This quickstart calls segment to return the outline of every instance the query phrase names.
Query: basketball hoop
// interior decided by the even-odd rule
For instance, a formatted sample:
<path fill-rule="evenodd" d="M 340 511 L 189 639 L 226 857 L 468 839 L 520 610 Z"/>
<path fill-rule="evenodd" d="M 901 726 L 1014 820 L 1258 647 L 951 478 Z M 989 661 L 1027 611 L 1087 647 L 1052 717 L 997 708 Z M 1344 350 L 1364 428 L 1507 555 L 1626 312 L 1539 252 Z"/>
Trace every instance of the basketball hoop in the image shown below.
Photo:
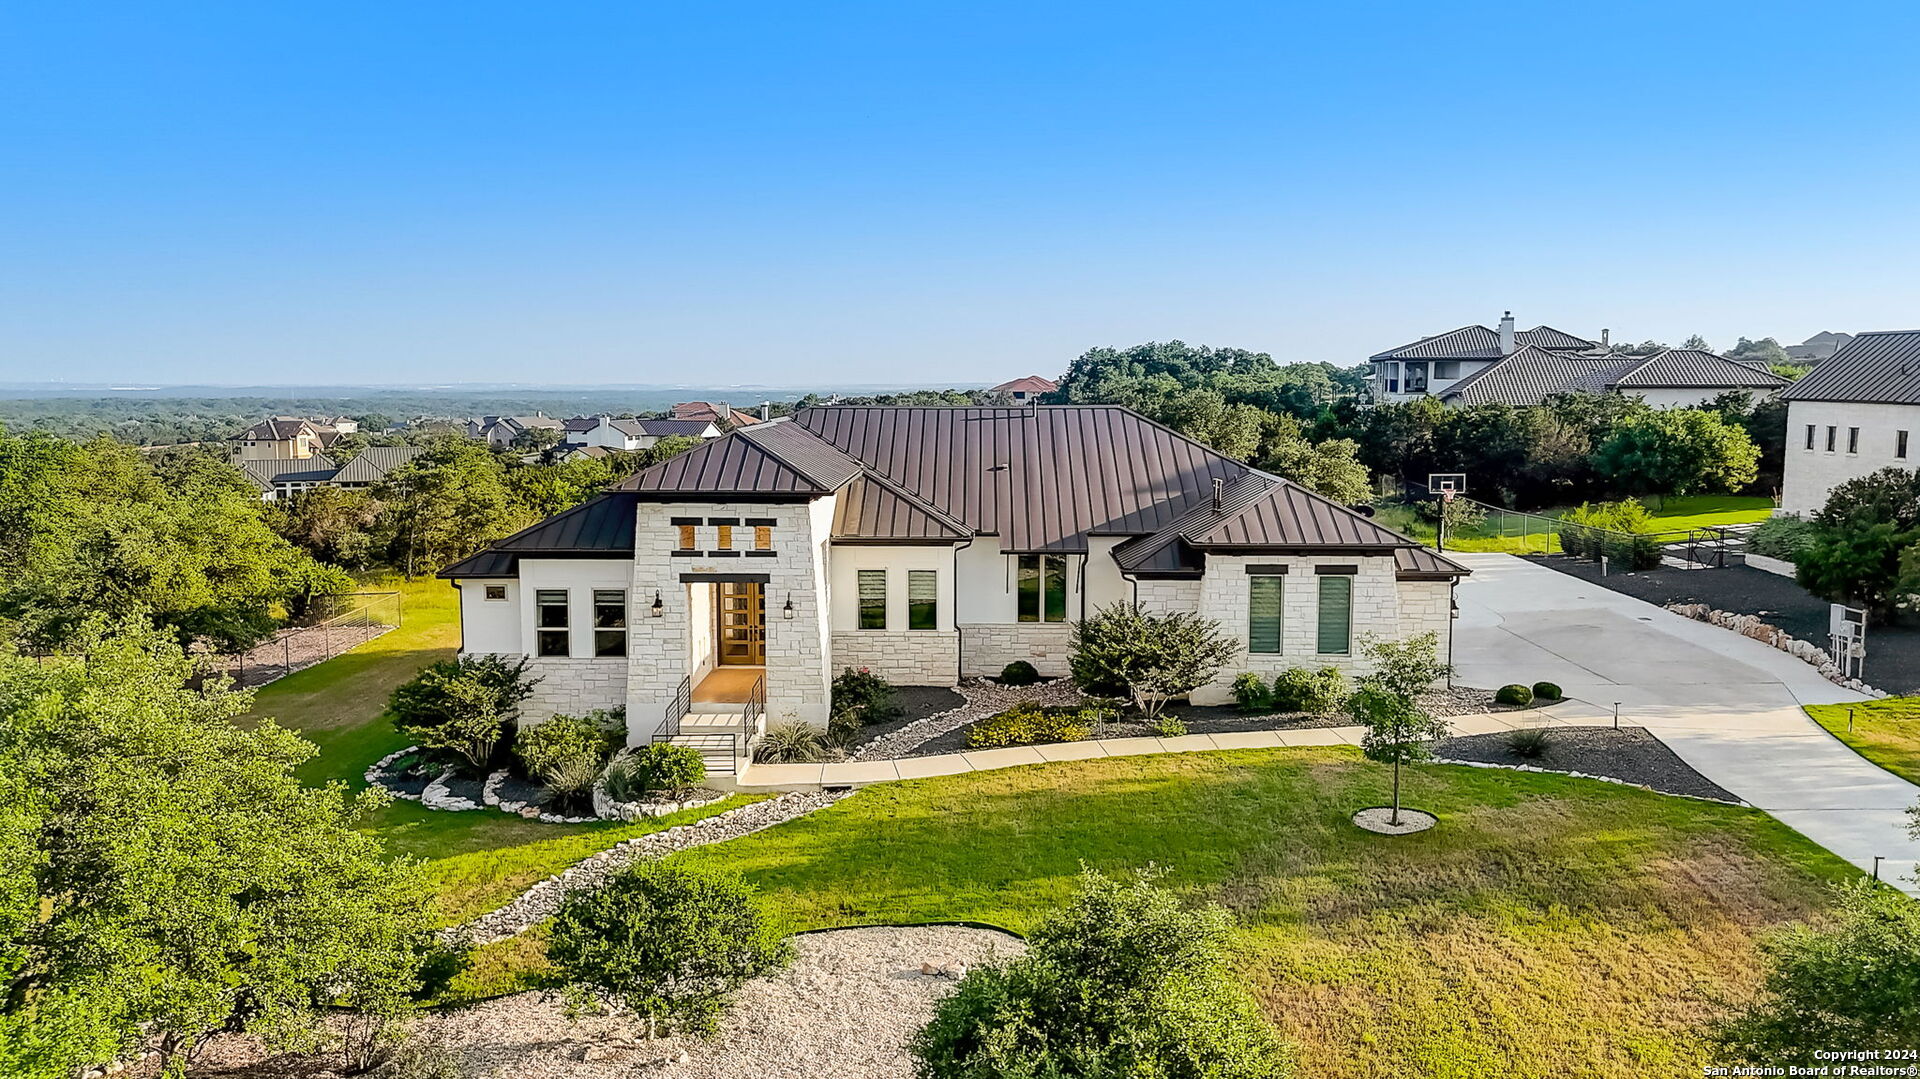
<path fill-rule="evenodd" d="M 1449 503 L 1454 500 L 1457 493 L 1454 489 L 1444 489 L 1441 493 L 1444 501 Z"/>

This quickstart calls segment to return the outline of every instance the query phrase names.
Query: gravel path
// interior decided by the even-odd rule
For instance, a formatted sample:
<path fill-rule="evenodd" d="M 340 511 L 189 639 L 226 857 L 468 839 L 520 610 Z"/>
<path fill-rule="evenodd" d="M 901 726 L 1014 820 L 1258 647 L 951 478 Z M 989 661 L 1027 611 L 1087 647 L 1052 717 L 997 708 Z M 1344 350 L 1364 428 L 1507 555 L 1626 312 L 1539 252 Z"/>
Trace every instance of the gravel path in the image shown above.
<path fill-rule="evenodd" d="M 749 983 L 740 991 L 714 1039 L 634 1039 L 637 1026 L 619 1017 L 566 1018 L 566 1004 L 555 994 L 524 993 L 431 1017 L 421 1032 L 451 1047 L 474 1079 L 618 1079 L 639 1075 L 691 1079 L 896 1079 L 913 1074 L 906 1045 L 955 983 L 950 977 L 922 975 L 921 964 L 977 963 L 992 957 L 1019 954 L 1025 947 L 1016 937 L 990 930 L 949 926 L 850 928 L 795 937 L 796 962 L 781 974 Z"/>
<path fill-rule="evenodd" d="M 568 893 L 598 887 L 610 874 L 638 860 L 731 840 L 789 821 L 835 803 L 851 791 L 789 793 L 627 841 L 582 860 L 561 873 L 537 883 L 508 904 L 460 926 L 442 932 L 448 939 L 463 939 L 478 946 L 514 936 L 555 914 Z"/>
<path fill-rule="evenodd" d="M 856 748 L 848 757 L 853 761 L 889 760 L 908 756 L 928 742 L 1000 712 L 1022 701 L 1031 700 L 1047 706 L 1063 706 L 1081 703 L 1085 698 L 1068 679 L 1057 679 L 1026 686 L 1007 686 L 984 679 L 967 679 L 955 688 L 964 701 L 959 706 L 908 724 L 883 734 Z"/>

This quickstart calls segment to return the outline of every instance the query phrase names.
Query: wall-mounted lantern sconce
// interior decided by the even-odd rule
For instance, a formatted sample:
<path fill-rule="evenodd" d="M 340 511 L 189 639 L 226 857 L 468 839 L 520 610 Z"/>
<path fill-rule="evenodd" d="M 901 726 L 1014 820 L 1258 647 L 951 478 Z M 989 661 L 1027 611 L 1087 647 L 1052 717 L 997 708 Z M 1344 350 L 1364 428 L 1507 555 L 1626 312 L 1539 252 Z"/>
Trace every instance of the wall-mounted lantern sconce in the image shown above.
<path fill-rule="evenodd" d="M 662 596 L 657 590 L 656 594 L 650 608 L 651 617 L 655 618 L 659 618 L 663 617 L 664 611 L 664 606 Z"/>
<path fill-rule="evenodd" d="M 794 618 L 794 608 L 790 594 L 783 607 L 783 620 L 791 620 Z"/>

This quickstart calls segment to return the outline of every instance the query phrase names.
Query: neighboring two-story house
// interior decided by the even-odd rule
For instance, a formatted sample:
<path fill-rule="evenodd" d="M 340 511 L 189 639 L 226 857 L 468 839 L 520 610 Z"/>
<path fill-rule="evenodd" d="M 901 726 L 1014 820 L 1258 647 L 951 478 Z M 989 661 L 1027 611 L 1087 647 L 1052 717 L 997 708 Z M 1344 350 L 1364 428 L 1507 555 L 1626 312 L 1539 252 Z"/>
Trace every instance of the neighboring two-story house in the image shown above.
<path fill-rule="evenodd" d="M 949 685 L 1023 659 L 1050 677 L 1067 673 L 1070 624 L 1113 602 L 1194 612 L 1215 620 L 1240 643 L 1237 659 L 1193 700 L 1225 703 L 1234 674 L 1302 666 L 1364 670 L 1363 638 L 1451 632 L 1452 586 L 1467 570 L 1413 541 L 1285 480 L 1253 469 L 1118 406 L 932 408 L 843 406 L 805 409 L 793 418 L 746 426 L 636 474 L 615 490 L 506 539 L 440 572 L 460 589 L 464 652 L 528 656 L 541 682 L 524 708 L 527 719 L 625 706 L 633 744 L 738 715 L 736 750 L 743 752 L 762 717 L 827 723 L 830 679 L 845 667 L 868 667 L 898 684 Z"/>
<path fill-rule="evenodd" d="M 1497 331 L 1473 324 L 1371 356 L 1375 401 L 1390 404 L 1432 395 L 1447 403 L 1466 406 L 1493 403 L 1532 407 L 1555 395 L 1578 392 L 1609 392 L 1639 397 L 1655 408 L 1697 407 L 1730 390 L 1766 396 L 1778 391 L 1787 381 L 1765 370 L 1699 349 L 1667 349 L 1647 356 L 1620 355 L 1609 350 L 1606 329 L 1597 343 L 1544 325 L 1517 331 L 1511 312 L 1506 312 Z"/>
<path fill-rule="evenodd" d="M 1821 510 L 1835 485 L 1887 467 L 1914 469 L 1920 425 L 1920 331 L 1883 331 L 1858 334 L 1780 395 L 1788 404 L 1788 434 L 1780 512 L 1807 516 Z"/>
<path fill-rule="evenodd" d="M 568 420 L 566 441 L 569 445 L 625 451 L 649 449 L 666 437 L 687 437 L 709 440 L 720 436 L 720 429 L 714 421 L 697 419 L 618 419 L 607 416 Z"/>

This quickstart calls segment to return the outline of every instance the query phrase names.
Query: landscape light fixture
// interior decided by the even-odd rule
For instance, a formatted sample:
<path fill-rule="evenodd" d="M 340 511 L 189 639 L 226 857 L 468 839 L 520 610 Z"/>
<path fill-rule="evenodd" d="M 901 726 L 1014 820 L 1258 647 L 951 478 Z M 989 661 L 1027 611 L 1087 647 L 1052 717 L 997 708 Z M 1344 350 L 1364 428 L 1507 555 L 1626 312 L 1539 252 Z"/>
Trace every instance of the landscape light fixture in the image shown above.
<path fill-rule="evenodd" d="M 794 606 L 792 602 L 790 593 L 783 606 L 783 620 L 792 620 L 794 617 Z"/>
<path fill-rule="evenodd" d="M 661 592 L 657 591 L 650 608 L 651 617 L 658 618 L 663 617 L 664 611 L 664 606 Z"/>

